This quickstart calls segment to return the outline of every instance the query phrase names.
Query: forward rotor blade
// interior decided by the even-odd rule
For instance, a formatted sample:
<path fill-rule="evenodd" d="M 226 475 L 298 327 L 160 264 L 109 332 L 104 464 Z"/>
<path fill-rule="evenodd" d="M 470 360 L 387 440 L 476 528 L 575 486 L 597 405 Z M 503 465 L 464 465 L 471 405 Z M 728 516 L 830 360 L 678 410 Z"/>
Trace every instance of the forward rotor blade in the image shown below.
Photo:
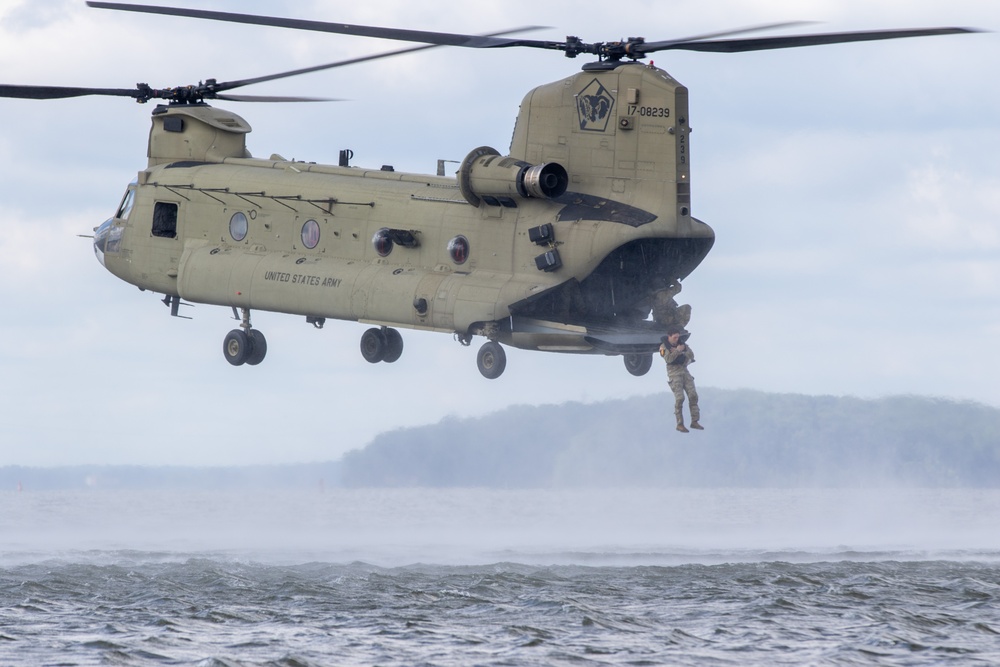
<path fill-rule="evenodd" d="M 834 33 L 726 40 L 646 43 L 641 46 L 642 53 L 649 53 L 661 50 L 681 50 L 729 53 L 801 47 L 807 46 L 928 36 L 982 32 L 976 29 L 953 27 L 887 30 Z"/>
<path fill-rule="evenodd" d="M 217 83 L 215 89 L 219 91 L 230 90 L 240 87 L 330 69 L 390 57 L 431 49 L 440 47 L 435 44 L 431 44 L 357 57 L 341 61 L 247 79 Z M 542 29 L 536 26 L 527 26 L 484 35 L 489 37 L 503 35 L 532 30 Z"/>
<path fill-rule="evenodd" d="M 199 86 L 195 97 L 240 102 L 315 102 L 344 101 L 336 98 L 289 96 L 224 95 L 218 93 L 245 86 L 343 66 L 434 48 L 439 45 L 432 44 L 358 57 L 346 60 L 247 79 L 218 83 L 213 82 L 208 86 Z M 142 84 L 133 89 L 120 89 L 0 84 L 0 98 L 45 99 L 56 99 L 95 95 L 131 97 L 142 102 L 152 99 L 177 100 L 176 92 L 183 92 L 185 88 L 177 89 L 156 90 Z M 534 26 L 527 26 L 488 34 L 486 38 L 541 28 Z"/>
<path fill-rule="evenodd" d="M 117 89 L 27 85 L 14 85 L 0 84 L 0 97 L 26 99 L 59 99 L 94 95 L 131 97 L 136 98 L 140 95 L 136 89 Z"/>

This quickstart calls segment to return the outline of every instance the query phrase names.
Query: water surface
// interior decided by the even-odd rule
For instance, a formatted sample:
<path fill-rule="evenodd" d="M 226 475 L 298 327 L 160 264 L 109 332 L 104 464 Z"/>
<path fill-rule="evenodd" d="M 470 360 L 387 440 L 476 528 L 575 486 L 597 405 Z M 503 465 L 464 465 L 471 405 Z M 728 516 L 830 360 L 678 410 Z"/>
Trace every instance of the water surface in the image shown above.
<path fill-rule="evenodd" d="M 727 490 L 498 491 L 494 490 L 329 490 L 296 493 L 152 493 L 103 491 L 0 494 L 0 664 L 394 665 L 653 664 L 998 664 L 1000 656 L 1000 492 L 936 490 L 859 491 Z"/>

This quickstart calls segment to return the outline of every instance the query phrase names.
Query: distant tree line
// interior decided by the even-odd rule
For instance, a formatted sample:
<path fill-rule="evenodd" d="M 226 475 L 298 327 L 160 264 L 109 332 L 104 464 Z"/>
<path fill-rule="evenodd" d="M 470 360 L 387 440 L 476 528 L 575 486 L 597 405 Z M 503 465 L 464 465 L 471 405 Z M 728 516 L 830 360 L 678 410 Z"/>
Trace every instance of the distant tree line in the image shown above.
<path fill-rule="evenodd" d="M 706 431 L 682 435 L 673 429 L 672 398 L 666 394 L 585 404 L 572 403 L 555 406 L 516 406 L 478 419 L 449 418 L 430 426 L 403 429 L 379 435 L 365 448 L 348 453 L 342 460 L 341 481 L 348 486 L 477 486 L 502 487 L 600 486 L 822 487 L 878 487 L 890 485 L 946 487 L 1000 487 L 1000 409 L 974 403 L 912 396 L 898 396 L 872 400 L 844 397 L 773 394 L 756 391 L 703 389 L 701 404 Z"/>
<path fill-rule="evenodd" d="M 979 404 L 913 396 L 899 396 L 870 400 L 847 397 L 813 396 L 705 388 L 700 391 L 705 431 L 682 434 L 674 430 L 672 395 L 663 394 L 584 404 L 516 406 L 479 418 L 447 418 L 433 425 L 400 429 L 377 436 L 372 442 L 334 462 L 296 465 L 215 467 L 75 466 L 54 468 L 0 467 L 0 490 L 95 489 L 291 489 L 312 490 L 327 487 L 623 487 L 875 487 L 898 486 L 1000 488 L 1000 409 Z"/>

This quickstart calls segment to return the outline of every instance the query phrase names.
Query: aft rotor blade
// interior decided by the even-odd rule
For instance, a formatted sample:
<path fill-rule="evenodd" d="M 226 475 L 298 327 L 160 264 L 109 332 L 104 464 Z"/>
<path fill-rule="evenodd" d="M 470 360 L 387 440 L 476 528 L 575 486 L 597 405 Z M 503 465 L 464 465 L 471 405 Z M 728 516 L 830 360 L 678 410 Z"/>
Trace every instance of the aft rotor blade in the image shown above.
<path fill-rule="evenodd" d="M 14 85 L 0 84 L 0 97 L 27 99 L 59 99 L 94 95 L 131 97 L 136 98 L 140 95 L 136 89 L 118 89 L 75 87 L 26 85 Z"/>
<path fill-rule="evenodd" d="M 313 31 L 432 44 L 439 46 L 456 46 L 476 48 L 489 48 L 515 46 L 530 46 L 553 44 L 541 48 L 558 48 L 563 43 L 500 38 L 493 36 L 483 36 L 357 25 L 215 11 L 144 5 L 88 1 L 86 5 L 96 8 L 184 17 Z"/>
<path fill-rule="evenodd" d="M 440 47 L 435 44 L 431 44 L 357 57 L 345 60 L 263 76 L 241 80 L 224 82 L 216 84 L 215 90 L 221 91 L 234 89 L 238 87 L 261 83 L 354 64 L 431 49 Z M 527 26 L 488 34 L 483 36 L 497 36 L 539 29 L 537 26 Z"/>
<path fill-rule="evenodd" d="M 649 53 L 664 50 L 683 50 L 709 52 L 739 52 L 911 37 L 980 32 L 973 29 L 952 27 L 948 28 L 912 29 L 852 32 L 725 40 L 705 39 L 716 35 L 707 35 L 692 39 L 649 42 L 638 40 L 621 43 L 585 43 L 572 36 L 563 42 L 508 38 L 488 35 L 482 36 L 335 23 L 193 9 L 103 2 L 88 0 L 88 7 L 231 22 L 416 42 L 441 46 L 454 46 L 474 48 L 528 47 L 562 51 L 572 57 L 582 53 L 589 53 L 616 60 L 622 57 L 640 58 Z"/>
<path fill-rule="evenodd" d="M 711 39 L 766 30 L 786 28 L 813 24 L 816 22 L 810 21 L 792 21 L 786 22 L 756 25 L 716 32 L 656 42 L 648 42 L 645 44 L 657 46 L 657 50 L 663 50 L 667 45 L 671 44 L 691 42 Z"/>
<path fill-rule="evenodd" d="M 725 40 L 693 41 L 678 42 L 674 41 L 641 44 L 642 53 L 650 53 L 661 50 L 681 50 L 729 53 L 790 48 L 819 45 L 904 38 L 982 32 L 976 29 L 953 27 L 922 29 L 905 29 L 850 32 Z"/>

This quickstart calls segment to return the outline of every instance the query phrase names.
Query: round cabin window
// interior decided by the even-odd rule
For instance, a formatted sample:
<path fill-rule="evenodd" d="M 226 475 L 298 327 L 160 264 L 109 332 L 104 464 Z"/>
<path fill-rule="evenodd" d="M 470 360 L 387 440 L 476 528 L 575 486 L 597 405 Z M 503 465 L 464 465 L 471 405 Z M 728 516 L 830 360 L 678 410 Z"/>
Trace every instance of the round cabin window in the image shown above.
<path fill-rule="evenodd" d="M 465 263 L 469 256 L 470 247 L 469 242 L 466 237 L 460 235 L 453 238 L 449 241 L 447 248 L 452 261 L 456 264 L 460 265 Z"/>
<path fill-rule="evenodd" d="M 318 245 L 320 237 L 320 228 L 319 224 L 316 220 L 310 219 L 304 223 L 301 232 L 301 237 L 303 245 L 309 249 L 313 249 Z"/>
<path fill-rule="evenodd" d="M 231 218 L 229 225 L 229 230 L 232 238 L 238 242 L 244 240 L 248 232 L 248 221 L 246 215 L 242 212 L 236 212 Z"/>
<path fill-rule="evenodd" d="M 386 257 L 392 252 L 393 244 L 389 228 L 381 228 L 375 234 L 372 240 L 373 246 L 377 254 L 381 257 Z"/>

